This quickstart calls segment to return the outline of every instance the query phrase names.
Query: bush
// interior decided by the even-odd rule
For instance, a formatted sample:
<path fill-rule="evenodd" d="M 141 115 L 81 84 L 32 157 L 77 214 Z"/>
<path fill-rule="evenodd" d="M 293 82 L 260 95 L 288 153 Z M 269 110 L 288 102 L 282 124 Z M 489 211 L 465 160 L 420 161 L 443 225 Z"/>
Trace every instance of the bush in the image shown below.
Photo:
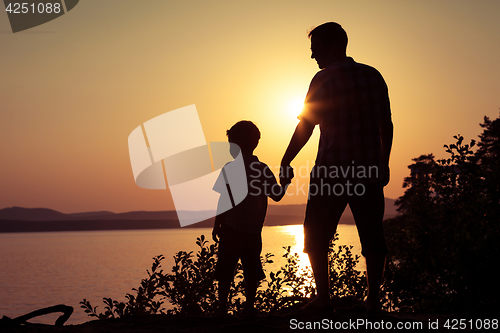
<path fill-rule="evenodd" d="M 208 243 L 203 234 L 195 241 L 199 248 L 194 261 L 193 252 L 180 251 L 174 257 L 174 265 L 170 273 L 166 273 L 161 269 L 162 255 L 154 257 L 151 271 L 147 271 L 148 277 L 142 280 L 139 288 L 134 288 L 136 295 L 126 294 L 127 302 L 119 302 L 110 298 L 103 298 L 105 313 L 97 313 L 97 307 L 93 307 L 87 299 L 80 302 L 81 306 L 89 316 L 104 319 L 136 315 L 158 314 L 211 315 L 215 314 L 217 303 L 217 285 L 213 279 L 218 245 Z M 316 294 L 310 267 L 301 268 L 298 255 L 291 253 L 290 247 L 286 247 L 284 257 L 288 262 L 276 272 L 270 272 L 269 277 L 261 282 L 256 296 L 255 307 L 262 313 L 274 313 L 302 306 L 303 302 Z M 365 274 L 356 270 L 355 266 L 359 260 L 359 256 L 352 257 L 351 246 L 339 246 L 334 250 L 335 237 L 330 246 L 329 261 L 332 268 L 331 276 L 332 297 L 354 296 L 361 298 L 365 292 L 366 284 Z M 244 284 L 242 266 L 238 263 L 234 280 L 231 286 L 228 303 L 228 312 L 234 314 L 242 310 L 244 305 Z M 269 253 L 260 258 L 264 267 L 272 261 L 273 255 Z M 165 300 L 171 304 L 171 308 L 165 309 Z"/>
<path fill-rule="evenodd" d="M 404 187 L 408 188 L 405 193 L 397 202 L 402 215 L 386 222 L 387 239 L 393 256 L 387 263 L 384 291 L 389 295 L 391 306 L 397 310 L 430 313 L 447 313 L 484 314 L 494 311 L 498 306 L 499 293 L 492 270 L 500 253 L 498 246 L 500 225 L 499 215 L 499 193 L 500 119 L 492 121 L 485 117 L 485 123 L 481 125 L 485 130 L 478 145 L 480 149 L 476 153 L 471 149 L 476 146 L 475 140 L 466 145 L 462 136 L 455 136 L 456 143 L 444 146 L 450 158 L 435 161 L 432 154 L 419 156 L 410 167 L 412 175 L 405 179 Z"/>

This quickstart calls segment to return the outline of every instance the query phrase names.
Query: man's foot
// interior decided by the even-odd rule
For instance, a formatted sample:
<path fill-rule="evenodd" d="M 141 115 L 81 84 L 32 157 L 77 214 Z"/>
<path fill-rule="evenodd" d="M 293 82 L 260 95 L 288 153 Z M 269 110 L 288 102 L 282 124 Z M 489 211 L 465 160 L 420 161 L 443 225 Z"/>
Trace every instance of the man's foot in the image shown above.
<path fill-rule="evenodd" d="M 316 296 L 313 300 L 308 303 L 299 310 L 301 312 L 305 312 L 316 311 L 320 310 L 325 309 L 331 306 L 331 303 L 329 298 L 324 297 Z"/>
<path fill-rule="evenodd" d="M 380 301 L 379 299 L 375 299 L 375 300 L 367 298 L 365 302 L 365 308 L 367 313 L 376 314 L 381 312 L 381 306 Z"/>

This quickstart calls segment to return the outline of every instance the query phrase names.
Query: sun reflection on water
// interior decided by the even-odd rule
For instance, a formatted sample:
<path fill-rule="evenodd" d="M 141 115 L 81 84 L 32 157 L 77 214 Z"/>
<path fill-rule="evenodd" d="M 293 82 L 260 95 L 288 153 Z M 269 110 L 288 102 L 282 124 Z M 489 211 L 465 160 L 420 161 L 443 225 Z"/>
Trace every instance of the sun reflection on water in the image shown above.
<path fill-rule="evenodd" d="M 297 276 L 301 276 L 305 279 L 303 285 L 298 288 L 305 291 L 306 286 L 312 283 L 313 287 L 315 285 L 314 281 L 312 277 L 312 271 L 308 255 L 303 252 L 304 246 L 304 240 L 303 225 L 289 225 L 287 226 L 283 226 L 277 227 L 280 229 L 280 233 L 284 238 L 288 240 L 287 246 L 290 246 L 290 255 L 295 256 L 299 259 L 295 262 L 299 265 L 298 266 Z M 291 292 L 291 286 L 285 286 L 284 289 Z M 283 259 L 281 267 L 283 268 L 285 263 L 285 259 Z"/>
<path fill-rule="evenodd" d="M 291 254 L 297 253 L 299 260 L 300 268 L 305 269 L 310 268 L 310 263 L 309 258 L 307 254 L 303 252 L 304 246 L 304 240 L 303 225 L 289 225 L 283 227 L 283 233 L 292 236 L 295 240 L 295 244 L 290 244 L 291 248 Z"/>
<path fill-rule="evenodd" d="M 278 267 L 277 268 L 281 267 L 284 263 L 281 257 L 283 253 L 281 248 L 284 246 L 291 246 L 291 254 L 298 254 L 300 269 L 310 269 L 310 263 L 308 255 L 303 252 L 304 246 L 304 240 L 303 225 L 288 225 L 286 226 L 278 226 L 268 227 L 270 232 L 273 228 L 274 229 L 272 237 L 270 233 L 269 236 L 264 238 L 264 247 L 271 245 L 273 254 L 275 254 L 274 260 Z M 337 231 L 339 234 L 339 238 L 335 243 L 336 250 L 339 245 L 345 245 L 352 246 L 352 252 L 353 256 L 360 256 L 359 261 L 356 266 L 357 270 L 362 271 L 366 270 L 365 262 L 361 255 L 361 247 L 355 225 L 339 224 Z M 276 234 L 281 235 L 276 239 Z M 266 227 L 264 233 L 268 232 Z"/>

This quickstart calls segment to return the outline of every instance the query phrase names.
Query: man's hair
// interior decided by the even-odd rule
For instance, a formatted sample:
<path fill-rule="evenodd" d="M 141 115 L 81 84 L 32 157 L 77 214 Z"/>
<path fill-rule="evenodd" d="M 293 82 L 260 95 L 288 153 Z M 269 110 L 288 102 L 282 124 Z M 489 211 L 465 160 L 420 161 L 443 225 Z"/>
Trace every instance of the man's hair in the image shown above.
<path fill-rule="evenodd" d="M 315 37 L 319 38 L 324 45 L 326 47 L 335 49 L 339 51 L 345 51 L 347 47 L 348 41 L 347 33 L 340 24 L 333 22 L 327 22 L 312 29 L 308 34 L 309 38 Z"/>
<path fill-rule="evenodd" d="M 238 122 L 229 129 L 226 133 L 228 137 L 229 142 L 237 144 L 241 149 L 246 150 L 253 151 L 257 147 L 261 134 L 257 126 L 253 122 L 244 120 Z"/>

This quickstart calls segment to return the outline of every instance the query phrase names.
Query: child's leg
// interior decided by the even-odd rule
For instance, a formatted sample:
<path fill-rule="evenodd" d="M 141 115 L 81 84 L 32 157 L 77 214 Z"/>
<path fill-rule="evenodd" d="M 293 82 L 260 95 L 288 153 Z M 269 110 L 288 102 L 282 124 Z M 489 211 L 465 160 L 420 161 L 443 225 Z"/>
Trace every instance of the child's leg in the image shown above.
<path fill-rule="evenodd" d="M 231 284 L 231 280 L 227 279 L 222 279 L 219 281 L 218 290 L 218 299 L 219 297 L 218 303 L 218 307 L 217 314 L 219 315 L 226 314 L 227 312 L 227 306 L 228 296 Z"/>
<path fill-rule="evenodd" d="M 262 246 L 261 234 L 254 234 L 248 233 L 246 236 L 245 249 L 241 257 L 245 281 L 245 293 L 246 301 L 244 311 L 244 316 L 251 316 L 255 313 L 254 306 L 257 290 L 260 280 L 265 279 L 265 274 L 263 270 L 260 257 Z"/>
<path fill-rule="evenodd" d="M 214 277 L 219 281 L 218 288 L 218 306 L 217 315 L 226 315 L 227 311 L 228 295 L 230 290 L 231 284 L 234 279 L 235 269 L 239 259 L 238 249 L 237 238 L 232 235 L 232 231 L 226 227 L 223 226 L 220 233 L 220 239 L 218 253 L 218 259 Z"/>

